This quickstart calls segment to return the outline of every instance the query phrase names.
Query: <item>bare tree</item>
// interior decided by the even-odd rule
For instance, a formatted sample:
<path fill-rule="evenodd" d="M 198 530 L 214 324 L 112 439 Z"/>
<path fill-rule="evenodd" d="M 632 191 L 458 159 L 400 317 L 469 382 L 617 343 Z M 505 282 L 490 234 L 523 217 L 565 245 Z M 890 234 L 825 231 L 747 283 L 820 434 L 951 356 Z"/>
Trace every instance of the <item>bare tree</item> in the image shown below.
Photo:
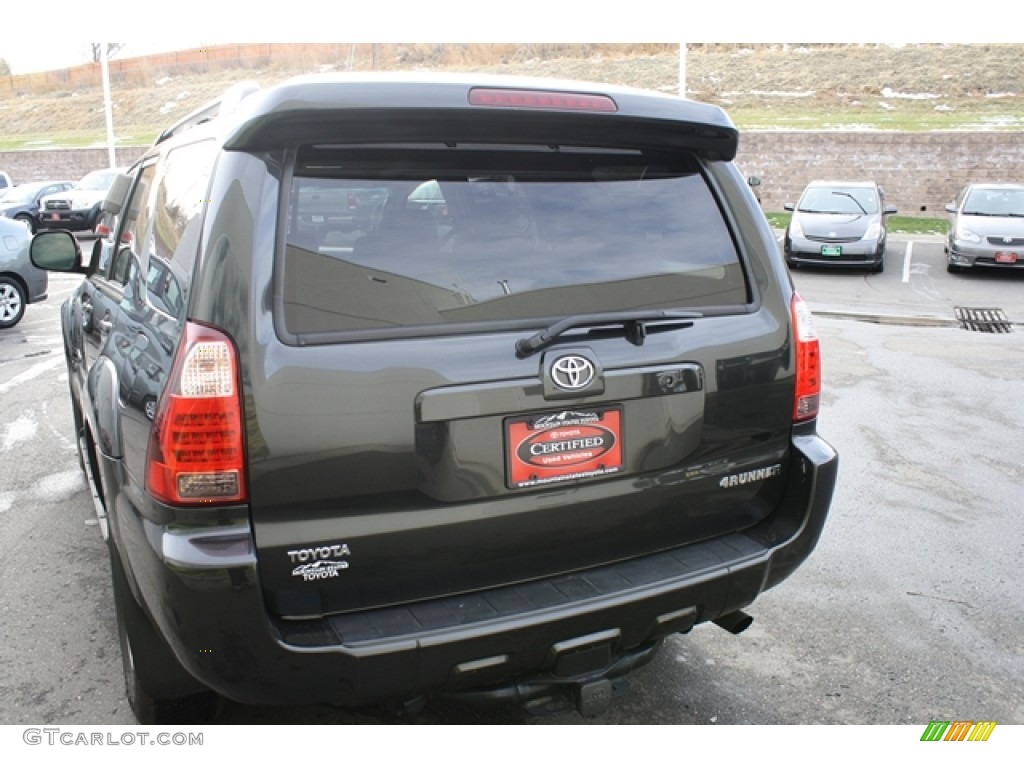
<path fill-rule="evenodd" d="M 99 62 L 102 56 L 104 43 L 91 43 L 92 57 L 92 62 Z M 106 43 L 107 49 L 107 57 L 110 58 L 120 50 L 124 45 L 124 43 Z"/>

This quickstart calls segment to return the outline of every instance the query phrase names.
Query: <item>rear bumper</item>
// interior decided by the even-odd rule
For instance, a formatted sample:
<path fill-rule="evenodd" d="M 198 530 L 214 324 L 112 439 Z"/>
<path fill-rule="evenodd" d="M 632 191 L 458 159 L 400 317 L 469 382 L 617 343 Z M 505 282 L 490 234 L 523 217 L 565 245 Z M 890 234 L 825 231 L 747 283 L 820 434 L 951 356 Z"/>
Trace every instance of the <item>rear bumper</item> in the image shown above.
<path fill-rule="evenodd" d="M 34 267 L 30 267 L 21 273 L 26 282 L 27 292 L 27 303 L 38 303 L 48 299 L 48 274 L 45 270 L 40 270 Z"/>
<path fill-rule="evenodd" d="M 120 534 L 142 601 L 181 662 L 199 682 L 229 698 L 249 704 L 326 703 L 349 706 L 385 700 L 406 700 L 423 694 L 486 690 L 515 680 L 535 685 L 598 679 L 618 674 L 666 636 L 731 613 L 750 604 L 763 591 L 788 577 L 811 553 L 823 528 L 837 477 L 838 457 L 828 444 L 813 434 L 794 438 L 794 462 L 783 505 L 767 519 L 752 529 L 642 558 L 549 579 L 472 594 L 314 620 L 275 620 L 265 612 L 253 548 L 242 509 L 232 525 L 199 530 L 159 525 L 121 511 Z"/>
<path fill-rule="evenodd" d="M 970 267 L 986 267 L 996 269 L 1024 269 L 1024 254 L 1019 247 L 1000 249 L 990 246 L 967 246 L 958 243 L 951 245 L 946 244 L 949 264 L 963 268 Z M 1006 251 L 1016 253 L 1018 257 L 1014 262 L 1003 262 L 995 260 L 998 251 Z"/>

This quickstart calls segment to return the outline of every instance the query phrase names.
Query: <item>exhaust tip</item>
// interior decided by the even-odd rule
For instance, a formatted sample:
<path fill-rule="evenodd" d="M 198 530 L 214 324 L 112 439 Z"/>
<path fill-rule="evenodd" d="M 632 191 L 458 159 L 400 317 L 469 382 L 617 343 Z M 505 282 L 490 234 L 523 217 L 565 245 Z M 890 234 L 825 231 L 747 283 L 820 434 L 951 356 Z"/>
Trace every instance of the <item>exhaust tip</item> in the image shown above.
<path fill-rule="evenodd" d="M 753 623 L 753 618 L 749 615 L 742 611 L 736 611 L 731 613 L 721 616 L 713 620 L 713 623 L 734 635 L 738 635 L 747 629 Z"/>

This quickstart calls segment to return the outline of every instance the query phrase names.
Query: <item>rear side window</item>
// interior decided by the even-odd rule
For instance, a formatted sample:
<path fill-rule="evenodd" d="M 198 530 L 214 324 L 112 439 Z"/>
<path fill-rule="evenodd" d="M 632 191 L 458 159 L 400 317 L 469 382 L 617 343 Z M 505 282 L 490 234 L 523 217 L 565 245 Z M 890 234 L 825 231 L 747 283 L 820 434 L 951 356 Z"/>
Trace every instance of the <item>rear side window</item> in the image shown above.
<path fill-rule="evenodd" d="M 145 299 L 151 306 L 175 318 L 182 318 L 187 303 L 189 280 L 197 255 L 205 199 L 218 146 L 212 141 L 202 141 L 177 148 L 169 152 L 163 163 L 146 167 L 141 171 L 124 217 L 114 271 L 126 254 L 130 254 L 145 277 Z"/>
<path fill-rule="evenodd" d="M 495 324 L 573 314 L 639 309 L 736 306 L 748 302 L 747 286 L 732 236 L 698 163 L 692 157 L 616 149 L 549 147 L 317 147 L 300 149 L 285 195 L 283 268 L 278 271 L 285 329 L 290 335 L 406 329 L 417 333 L 450 332 L 452 324 Z"/>

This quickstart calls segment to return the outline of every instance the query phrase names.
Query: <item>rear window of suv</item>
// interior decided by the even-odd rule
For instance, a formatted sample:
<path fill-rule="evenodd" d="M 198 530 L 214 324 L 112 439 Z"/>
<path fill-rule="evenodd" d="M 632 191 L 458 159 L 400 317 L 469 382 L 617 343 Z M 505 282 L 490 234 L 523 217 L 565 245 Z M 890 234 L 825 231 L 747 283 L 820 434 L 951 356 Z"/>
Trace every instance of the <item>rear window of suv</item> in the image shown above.
<path fill-rule="evenodd" d="M 299 150 L 285 192 L 283 263 L 277 274 L 285 332 L 293 336 L 390 330 L 400 335 L 451 332 L 453 324 L 506 325 L 527 319 L 621 310 L 729 307 L 748 303 L 748 288 L 732 236 L 698 162 L 689 155 L 613 149 L 506 146 L 393 146 L 353 147 L 309 146 Z"/>

